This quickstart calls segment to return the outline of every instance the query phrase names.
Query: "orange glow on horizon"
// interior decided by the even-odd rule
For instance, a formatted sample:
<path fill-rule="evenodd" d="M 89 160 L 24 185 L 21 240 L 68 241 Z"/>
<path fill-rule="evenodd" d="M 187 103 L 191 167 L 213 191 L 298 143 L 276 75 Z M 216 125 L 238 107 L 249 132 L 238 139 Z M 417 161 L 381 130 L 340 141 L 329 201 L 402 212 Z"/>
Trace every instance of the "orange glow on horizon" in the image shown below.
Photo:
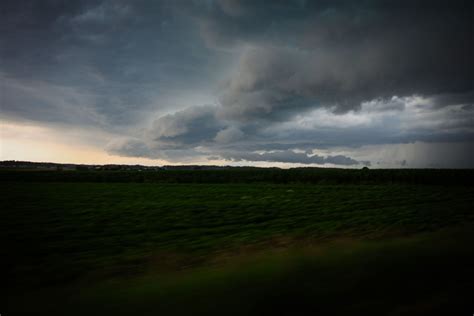
<path fill-rule="evenodd" d="M 123 157 L 109 154 L 105 150 L 86 144 L 77 134 L 60 131 L 45 127 L 22 124 L 8 123 L 2 122 L 0 128 L 0 160 L 15 160 L 41 162 L 72 163 L 83 164 L 130 164 L 157 165 L 168 164 L 163 160 L 159 160 L 135 157 Z"/>

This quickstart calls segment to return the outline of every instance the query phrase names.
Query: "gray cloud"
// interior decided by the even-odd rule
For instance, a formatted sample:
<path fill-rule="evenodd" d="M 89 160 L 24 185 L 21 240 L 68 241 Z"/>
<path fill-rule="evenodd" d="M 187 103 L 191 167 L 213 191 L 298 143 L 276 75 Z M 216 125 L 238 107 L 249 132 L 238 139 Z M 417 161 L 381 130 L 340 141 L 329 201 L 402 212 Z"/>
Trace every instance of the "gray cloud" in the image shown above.
<path fill-rule="evenodd" d="M 221 155 L 224 159 L 234 161 L 255 161 L 278 162 L 289 163 L 312 164 L 320 164 L 351 165 L 356 165 L 360 163 L 352 158 L 341 155 L 329 156 L 324 157 L 317 155 L 309 155 L 305 153 L 300 153 L 289 150 L 284 151 L 276 151 L 260 153 L 254 153 L 250 152 L 244 153 L 225 153 Z"/>
<path fill-rule="evenodd" d="M 219 131 L 216 135 L 214 139 L 217 143 L 229 143 L 233 142 L 238 141 L 244 136 L 244 134 L 241 130 L 236 127 L 231 126 Z"/>
<path fill-rule="evenodd" d="M 0 73 L 1 91 L 2 89 L 1 102 L 2 104 L 0 108 L 3 115 L 9 116 L 18 117 L 24 120 L 66 124 L 79 124 L 83 126 L 101 126 L 106 118 L 99 113 L 94 106 L 97 101 L 97 96 L 82 89 L 68 86 L 51 84 L 46 82 L 35 80 L 19 80 L 5 76 Z"/>
<path fill-rule="evenodd" d="M 184 161 L 218 156 L 233 161 L 289 162 L 355 166 L 368 160 L 340 153 L 339 148 L 361 148 L 368 145 L 411 143 L 474 143 L 474 77 L 473 1 L 366 1 L 355 3 L 351 1 L 258 0 L 166 1 L 139 0 L 135 1 L 91 0 L 69 1 L 5 1 L 0 2 L 1 11 L 6 13 L 0 25 L 0 52 L 1 116 L 7 120 L 26 120 L 48 125 L 60 124 L 86 129 L 93 127 L 116 136 L 105 149 L 114 154 Z M 312 149 L 327 150 L 325 156 L 300 153 Z M 463 149 L 456 155 L 467 155 Z"/>
<path fill-rule="evenodd" d="M 466 39 L 473 37 L 473 3 L 466 1 L 402 1 L 395 4 L 388 1 L 365 1 L 356 5 L 350 1 L 234 1 L 218 1 L 209 14 L 202 17 L 201 35 L 211 46 L 230 50 L 247 46 L 241 54 L 240 61 L 220 96 L 224 117 L 242 120 L 257 119 L 276 119 L 280 120 L 311 107 L 327 107 L 342 112 L 359 108 L 362 102 L 380 98 L 385 99 L 396 96 L 409 96 L 415 94 L 436 97 L 441 106 L 451 105 L 453 95 L 462 96 L 467 103 L 473 103 L 474 62 L 470 56 L 474 55 L 474 43 Z"/>
<path fill-rule="evenodd" d="M 180 161 L 199 156 L 215 157 L 236 162 L 241 161 L 298 163 L 303 164 L 329 164 L 349 166 L 360 164 L 367 164 L 342 155 L 330 155 L 326 156 L 312 155 L 310 151 L 306 153 L 296 152 L 290 149 L 271 151 L 260 153 L 252 152 L 251 147 L 263 148 L 255 143 L 255 138 L 250 140 L 243 139 L 245 133 L 236 126 L 225 125 L 223 121 L 216 119 L 217 106 L 195 106 L 167 115 L 162 116 L 155 120 L 150 127 L 146 129 L 139 138 L 120 138 L 109 143 L 107 150 L 112 153 L 127 156 L 169 159 Z M 294 149 L 298 149 L 298 144 L 288 145 Z"/>
<path fill-rule="evenodd" d="M 226 126 L 215 118 L 215 106 L 193 106 L 172 114 L 165 115 L 155 120 L 150 128 L 145 133 L 146 138 L 155 142 L 158 146 L 163 147 L 196 146 L 211 140 Z"/>
<path fill-rule="evenodd" d="M 159 152 L 155 152 L 142 140 L 136 138 L 128 137 L 123 137 L 114 140 L 108 143 L 105 149 L 110 153 L 117 154 L 122 156 L 135 157 L 142 157 L 161 158 Z"/>
<path fill-rule="evenodd" d="M 313 13 L 313 18 L 306 22 L 295 25 L 291 36 L 283 44 L 272 39 L 252 44 L 243 51 L 239 64 L 222 94 L 220 100 L 224 107 L 226 116 L 246 120 L 252 117 L 285 117 L 309 107 L 327 107 L 339 112 L 360 108 L 361 102 L 381 98 L 390 98 L 395 95 L 406 96 L 416 94 L 436 97 L 440 106 L 450 105 L 460 99 L 468 103 L 473 103 L 474 61 L 469 56 L 474 55 L 474 43 L 463 40 L 474 36 L 471 15 L 464 13 L 466 3 L 450 3 L 449 7 L 442 6 L 445 10 L 411 6 L 396 8 L 379 6 L 357 7 L 346 5 L 330 7 Z M 422 17 L 415 13 L 424 8 Z"/>
<path fill-rule="evenodd" d="M 319 109 L 296 116 L 293 120 L 282 122 L 270 122 L 263 124 L 242 123 L 238 125 L 231 121 L 224 121 L 218 117 L 223 108 L 216 106 L 197 106 L 159 117 L 144 132 L 137 136 L 141 145 L 133 138 L 130 143 L 121 143 L 123 148 L 116 145 L 112 151 L 133 156 L 134 147 L 139 155 L 153 158 L 178 157 L 177 153 L 184 150 L 188 156 L 219 156 L 234 161 L 257 161 L 307 163 L 321 164 L 328 163 L 343 165 L 354 165 L 329 152 L 327 160 L 317 156 L 310 156 L 297 152 L 318 149 L 332 150 L 330 148 L 345 147 L 356 148 L 361 146 L 406 143 L 420 141 L 433 143 L 440 142 L 468 142 L 474 138 L 474 108 L 461 105 L 442 107 L 434 107 L 430 98 L 410 97 L 408 98 L 393 98 L 389 100 L 374 100 L 364 103 L 359 111 L 353 111 L 343 114 L 336 114 L 327 109 Z M 362 164 L 371 164 L 367 159 L 357 160 Z M 265 152 L 263 156 L 258 152 Z"/>
<path fill-rule="evenodd" d="M 458 105 L 473 106 L 474 104 L 474 91 L 467 91 L 469 92 L 461 93 L 456 93 L 446 94 L 434 95 L 431 97 L 432 105 L 437 108 L 440 107 L 447 105 Z"/>
<path fill-rule="evenodd" d="M 209 84 L 201 76 L 211 77 L 212 68 L 207 67 L 212 54 L 206 53 L 199 37 L 192 32 L 193 26 L 192 18 L 180 12 L 180 6 L 167 1 L 121 1 L 109 0 L 63 1 L 48 0 L 42 1 L 6 1 L 0 3 L 2 15 L 0 46 L 0 74 L 26 86 L 31 81 L 38 81 L 45 85 L 69 88 L 95 97 L 86 103 L 79 103 L 74 106 L 78 112 L 83 108 L 91 109 L 103 117 L 102 128 L 116 130 L 118 126 L 127 127 L 139 124 L 151 113 L 164 108 L 177 107 L 172 100 L 175 96 L 207 89 Z M 2 94 L 8 95 L 8 102 L 2 102 L 2 112 L 8 112 L 8 116 L 21 119 L 26 114 L 21 108 L 36 108 L 33 95 L 30 101 L 25 100 L 7 85 L 2 84 Z M 54 100 L 42 105 L 44 112 L 55 112 L 58 119 L 69 116 L 68 109 L 59 113 L 60 104 Z M 83 120 L 73 121 L 78 116 L 70 116 L 69 124 L 83 125 Z M 44 121 L 44 116 L 38 114 L 36 121 Z"/>

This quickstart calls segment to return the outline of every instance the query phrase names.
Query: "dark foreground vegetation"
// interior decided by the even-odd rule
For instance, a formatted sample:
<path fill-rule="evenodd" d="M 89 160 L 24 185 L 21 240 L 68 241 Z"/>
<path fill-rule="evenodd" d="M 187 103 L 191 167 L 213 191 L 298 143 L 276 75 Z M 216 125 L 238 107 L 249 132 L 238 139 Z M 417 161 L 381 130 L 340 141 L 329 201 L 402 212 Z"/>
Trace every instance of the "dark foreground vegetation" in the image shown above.
<path fill-rule="evenodd" d="M 123 172 L 116 171 L 1 171 L 1 220 L 0 226 L 3 284 L 7 292 L 0 305 L 2 315 L 32 314 L 57 315 L 246 315 L 472 315 L 474 286 L 474 188 L 471 184 L 472 171 L 438 170 L 367 170 L 299 169 L 290 170 L 241 168 L 225 170 Z"/>
<path fill-rule="evenodd" d="M 215 167 L 216 169 L 195 170 L 191 169 L 187 170 L 165 169 L 123 170 L 127 167 L 122 167 L 121 169 L 111 170 L 107 168 L 98 170 L 80 169 L 72 171 L 54 170 L 15 170 L 4 168 L 0 170 L 0 175 L 3 181 L 28 182 L 124 182 L 151 183 L 268 183 L 283 184 L 294 183 L 317 184 L 385 184 L 389 183 L 408 184 L 418 184 L 460 186 L 473 185 L 474 169 L 458 170 L 444 169 L 367 169 L 299 168 L 287 169 L 269 168 L 235 167 Z"/>

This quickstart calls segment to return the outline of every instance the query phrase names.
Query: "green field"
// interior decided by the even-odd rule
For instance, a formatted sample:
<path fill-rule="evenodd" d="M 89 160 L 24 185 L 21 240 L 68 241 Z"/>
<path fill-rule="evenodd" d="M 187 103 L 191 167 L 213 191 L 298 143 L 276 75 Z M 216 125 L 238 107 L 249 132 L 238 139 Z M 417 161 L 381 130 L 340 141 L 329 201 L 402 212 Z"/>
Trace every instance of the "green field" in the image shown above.
<path fill-rule="evenodd" d="M 465 313 L 470 316 L 474 310 L 471 300 L 474 292 L 474 186 L 390 184 L 232 183 L 123 183 L 20 181 L 2 181 L 1 214 L 2 259 L 8 292 L 1 315 L 30 314 L 200 315 L 247 314 L 299 314 L 305 307 L 311 315 L 319 311 L 323 314 L 407 315 Z"/>

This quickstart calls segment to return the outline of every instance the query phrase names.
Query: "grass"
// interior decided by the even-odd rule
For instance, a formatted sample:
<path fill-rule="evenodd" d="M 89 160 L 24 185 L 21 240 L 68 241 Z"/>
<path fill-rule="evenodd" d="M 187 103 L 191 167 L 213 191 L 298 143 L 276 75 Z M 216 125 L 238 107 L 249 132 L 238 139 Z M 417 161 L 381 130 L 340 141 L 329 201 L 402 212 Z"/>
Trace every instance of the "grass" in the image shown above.
<path fill-rule="evenodd" d="M 146 314 L 223 314 L 244 314 L 294 310 L 304 306 L 327 313 L 363 312 L 367 314 L 421 314 L 426 311 L 467 308 L 466 296 L 473 284 L 472 259 L 474 187 L 458 187 L 399 185 L 349 185 L 258 184 L 63 183 L 2 182 L 0 238 L 8 243 L 2 249 L 9 292 L 8 307 L 10 311 L 47 311 L 59 314 L 85 313 Z"/>

